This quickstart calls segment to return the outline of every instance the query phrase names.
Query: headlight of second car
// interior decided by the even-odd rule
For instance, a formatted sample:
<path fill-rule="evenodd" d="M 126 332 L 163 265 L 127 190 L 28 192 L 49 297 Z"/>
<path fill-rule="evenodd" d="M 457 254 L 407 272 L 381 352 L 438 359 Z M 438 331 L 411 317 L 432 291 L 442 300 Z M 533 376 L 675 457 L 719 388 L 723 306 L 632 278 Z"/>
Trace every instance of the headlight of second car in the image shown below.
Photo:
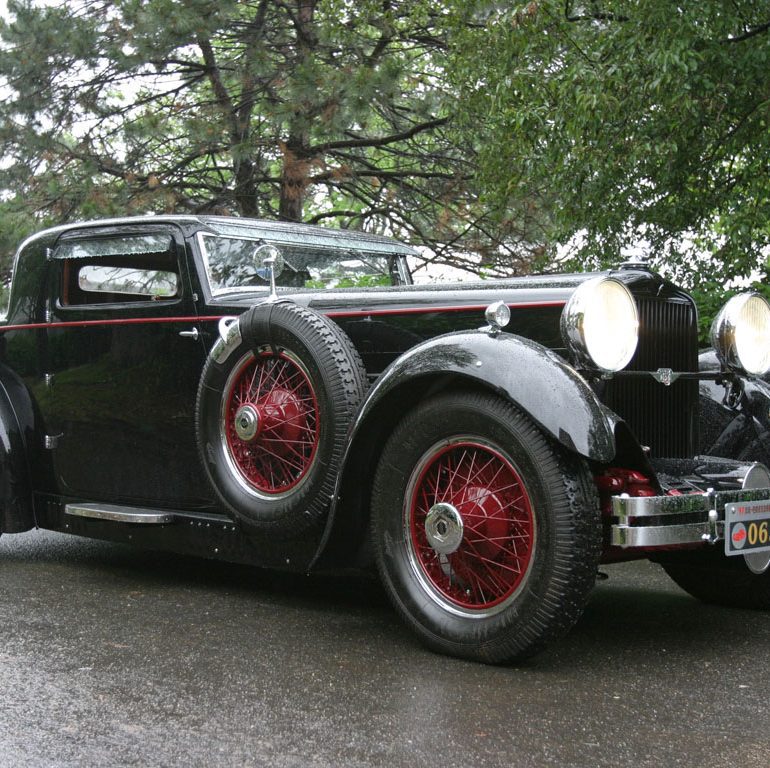
<path fill-rule="evenodd" d="M 711 330 L 711 341 L 721 362 L 730 368 L 741 370 L 751 375 L 763 375 L 770 369 L 770 305 L 766 299 L 757 293 L 745 293 L 734 296 L 730 299 L 715 318 Z"/>
<path fill-rule="evenodd" d="M 598 277 L 582 283 L 567 302 L 561 317 L 561 331 L 566 344 L 581 364 L 606 372 L 614 372 L 623 369 L 630 361 L 636 350 L 638 339 L 638 315 L 635 302 L 629 290 L 618 280 L 607 277 Z"/>

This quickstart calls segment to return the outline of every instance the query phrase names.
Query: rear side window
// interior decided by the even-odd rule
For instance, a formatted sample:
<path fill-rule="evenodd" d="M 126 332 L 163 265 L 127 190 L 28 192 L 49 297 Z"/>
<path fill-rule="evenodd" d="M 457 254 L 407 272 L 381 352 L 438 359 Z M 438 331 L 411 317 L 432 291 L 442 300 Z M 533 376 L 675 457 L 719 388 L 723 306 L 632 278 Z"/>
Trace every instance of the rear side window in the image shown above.
<path fill-rule="evenodd" d="M 129 297 L 160 298 L 174 298 L 177 294 L 177 275 L 171 271 L 139 267 L 110 266 L 94 264 L 85 264 L 78 269 L 78 287 L 85 295 L 110 293 L 119 294 Z M 98 296 L 93 296 L 93 300 L 98 300 Z"/>
<path fill-rule="evenodd" d="M 61 265 L 61 304 L 65 306 L 108 304 L 170 300 L 178 298 L 181 292 L 178 266 L 174 250 L 174 242 L 170 235 L 146 235 L 83 240 L 62 243 L 54 252 L 54 257 Z"/>

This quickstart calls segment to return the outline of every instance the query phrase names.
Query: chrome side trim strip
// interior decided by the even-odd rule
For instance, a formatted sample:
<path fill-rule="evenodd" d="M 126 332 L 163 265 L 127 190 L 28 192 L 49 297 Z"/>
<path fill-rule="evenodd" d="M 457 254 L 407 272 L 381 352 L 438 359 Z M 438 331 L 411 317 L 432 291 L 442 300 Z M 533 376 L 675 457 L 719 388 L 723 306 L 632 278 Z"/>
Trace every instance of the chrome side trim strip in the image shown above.
<path fill-rule="evenodd" d="M 156 510 L 105 504 L 66 504 L 64 510 L 65 514 L 72 516 L 121 522 L 126 523 L 153 524 L 166 524 L 174 522 L 174 513 Z"/>

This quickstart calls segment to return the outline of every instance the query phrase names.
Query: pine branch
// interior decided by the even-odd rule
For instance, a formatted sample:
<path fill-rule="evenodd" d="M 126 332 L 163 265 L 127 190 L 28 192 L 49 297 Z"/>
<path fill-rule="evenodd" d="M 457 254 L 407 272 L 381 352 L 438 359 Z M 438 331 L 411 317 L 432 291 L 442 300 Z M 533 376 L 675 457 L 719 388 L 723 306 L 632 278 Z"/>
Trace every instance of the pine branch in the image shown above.
<path fill-rule="evenodd" d="M 312 147 L 312 153 L 317 154 L 322 154 L 333 150 L 360 147 L 377 147 L 384 146 L 409 139 L 420 133 L 431 130 L 446 124 L 450 121 L 450 117 L 444 117 L 418 124 L 403 132 L 382 137 L 360 138 L 319 144 Z"/>
<path fill-rule="evenodd" d="M 231 121 L 231 132 L 235 127 L 232 123 L 233 116 L 235 111 L 233 103 L 227 90 L 222 80 L 221 75 L 210 40 L 199 34 L 197 38 L 198 45 L 202 53 L 206 67 L 206 73 L 211 84 L 217 101 L 223 113 Z"/>

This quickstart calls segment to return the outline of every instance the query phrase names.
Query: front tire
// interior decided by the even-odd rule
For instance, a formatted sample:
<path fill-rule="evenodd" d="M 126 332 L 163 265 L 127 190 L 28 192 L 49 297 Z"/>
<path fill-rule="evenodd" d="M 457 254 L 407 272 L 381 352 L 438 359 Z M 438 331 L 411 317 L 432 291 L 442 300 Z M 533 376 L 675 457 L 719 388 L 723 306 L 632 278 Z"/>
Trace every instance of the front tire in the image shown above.
<path fill-rule="evenodd" d="M 429 647 L 442 653 L 493 663 L 525 658 L 568 631 L 579 618 L 595 579 L 601 544 L 598 499 L 585 462 L 551 443 L 529 419 L 509 403 L 486 393 L 450 392 L 419 405 L 398 425 L 386 445 L 375 478 L 372 507 L 373 545 L 381 577 L 399 613 Z"/>
<path fill-rule="evenodd" d="M 729 607 L 763 610 L 770 610 L 770 567 L 762 573 L 752 573 L 742 556 L 725 556 L 723 551 L 715 547 L 704 551 L 683 553 L 660 557 L 658 561 L 672 580 L 680 587 L 694 597 L 704 602 Z"/>

